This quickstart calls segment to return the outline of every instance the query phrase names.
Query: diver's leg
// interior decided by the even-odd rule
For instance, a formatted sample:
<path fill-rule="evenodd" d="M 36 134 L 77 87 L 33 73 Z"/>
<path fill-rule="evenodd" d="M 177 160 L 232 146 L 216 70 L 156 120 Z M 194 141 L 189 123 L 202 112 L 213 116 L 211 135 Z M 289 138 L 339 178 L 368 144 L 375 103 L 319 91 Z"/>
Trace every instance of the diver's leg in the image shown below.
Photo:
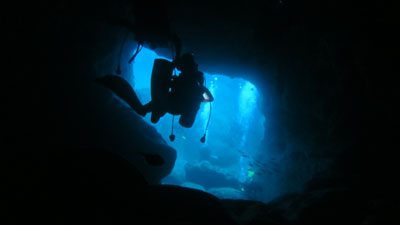
<path fill-rule="evenodd" d="M 167 113 L 164 111 L 154 110 L 154 103 L 155 102 L 151 101 L 150 102 L 146 104 L 143 107 L 144 112 L 145 110 L 145 114 L 151 112 L 152 112 L 151 117 L 151 122 L 153 123 L 157 123 L 161 117 L 165 115 Z"/>
<path fill-rule="evenodd" d="M 149 102 L 143 106 L 143 110 L 147 113 L 153 111 L 153 101 L 151 101 Z"/>
<path fill-rule="evenodd" d="M 132 87 L 130 85 L 126 80 L 121 77 L 112 75 L 106 75 L 106 76 L 99 78 L 98 77 L 95 81 L 103 85 L 109 89 L 120 98 L 124 101 L 135 111 L 140 115 L 145 116 L 146 112 L 144 108 Z"/>
<path fill-rule="evenodd" d="M 152 112 L 151 118 L 151 122 L 153 123 L 157 123 L 161 117 L 165 115 L 167 113 L 165 112 L 159 112 L 155 111 L 157 112 Z"/>

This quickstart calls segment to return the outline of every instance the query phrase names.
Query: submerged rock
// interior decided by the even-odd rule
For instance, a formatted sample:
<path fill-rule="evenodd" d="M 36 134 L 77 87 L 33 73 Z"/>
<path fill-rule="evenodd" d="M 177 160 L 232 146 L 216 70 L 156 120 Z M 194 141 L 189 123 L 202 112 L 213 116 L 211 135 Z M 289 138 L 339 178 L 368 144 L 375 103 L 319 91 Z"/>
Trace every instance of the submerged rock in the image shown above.
<path fill-rule="evenodd" d="M 89 87 L 94 94 L 78 100 L 85 106 L 81 107 L 78 119 L 80 130 L 80 138 L 77 144 L 87 146 L 98 146 L 116 154 L 127 160 L 137 168 L 146 179 L 149 184 L 160 184 L 162 178 L 166 177 L 173 169 L 177 155 L 175 150 L 167 144 L 155 128 L 147 123 L 131 109 L 126 106 L 107 89 L 94 84 Z"/>
<path fill-rule="evenodd" d="M 322 224 L 331 225 L 336 225 L 340 224 L 347 225 L 364 225 L 399 224 L 399 220 L 397 216 L 398 208 L 398 200 L 392 197 L 374 196 L 374 193 L 365 194 L 361 190 L 339 189 L 335 188 L 309 192 L 285 195 L 267 204 L 255 201 L 239 200 L 220 200 L 226 209 L 242 224 L 256 225 L 260 224 L 281 225 L 318 225 Z"/>
<path fill-rule="evenodd" d="M 173 185 L 158 185 L 156 186 L 151 186 L 146 193 L 147 199 L 144 205 L 143 212 L 146 218 L 146 224 L 188 224 L 205 225 L 214 224 L 233 225 L 238 224 L 231 215 L 221 203 L 221 201 L 214 196 L 205 192 L 189 188 L 185 188 Z"/>
<path fill-rule="evenodd" d="M 198 184 L 190 182 L 186 182 L 180 185 L 180 186 L 188 188 L 196 189 L 202 191 L 206 192 L 206 189 L 202 186 Z"/>
<path fill-rule="evenodd" d="M 227 187 L 222 187 L 220 188 L 212 188 L 208 189 L 208 192 L 212 194 L 221 199 L 247 199 L 247 196 L 241 191 L 233 188 Z"/>
<path fill-rule="evenodd" d="M 225 187 L 240 188 L 240 184 L 238 180 L 220 168 L 212 165 L 207 161 L 203 161 L 195 164 L 189 164 L 189 163 L 185 165 L 186 179 L 191 182 L 199 184 L 206 188 L 206 189 L 220 187 Z"/>
<path fill-rule="evenodd" d="M 81 149 L 65 148 L 63 149 L 44 149 L 34 152 L 7 152 L 2 154 L 1 165 L 6 165 L 9 171 L 1 170 L 1 176 L 5 181 L 5 197 L 0 203 L 6 210 L 5 224 L 145 224 L 194 224 L 198 225 L 219 224 L 233 225 L 237 224 L 220 202 L 215 196 L 195 189 L 169 185 L 149 186 L 144 176 L 129 162 L 116 154 L 100 149 Z"/>
<path fill-rule="evenodd" d="M 269 213 L 271 209 L 267 204 L 258 201 L 242 200 L 238 200 L 224 199 L 220 201 L 224 206 L 239 223 L 243 225 L 251 224 L 252 225 L 283 225 L 288 224 L 287 220 L 282 216 L 282 213 L 272 214 Z"/>

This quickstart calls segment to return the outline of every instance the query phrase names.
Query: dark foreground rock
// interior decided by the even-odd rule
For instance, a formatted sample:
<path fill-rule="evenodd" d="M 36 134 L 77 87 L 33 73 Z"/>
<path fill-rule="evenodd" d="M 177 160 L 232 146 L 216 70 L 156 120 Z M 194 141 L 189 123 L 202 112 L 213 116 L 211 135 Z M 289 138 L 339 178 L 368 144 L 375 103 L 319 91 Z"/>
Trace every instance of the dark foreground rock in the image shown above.
<path fill-rule="evenodd" d="M 98 149 L 81 149 L 77 150 L 66 148 L 62 149 L 55 149 L 32 151 L 16 151 L 2 154 L 2 165 L 8 170 L 2 170 L 2 178 L 6 188 L 2 201 L 5 211 L 2 224 L 236 224 L 217 198 L 205 192 L 176 186 L 149 185 L 140 172 L 127 161 L 109 152 Z"/>
<path fill-rule="evenodd" d="M 319 224 L 334 225 L 340 224 L 362 225 L 399 224 L 399 220 L 395 215 L 399 208 L 398 200 L 395 196 L 364 191 L 356 186 L 351 188 L 337 187 L 330 188 L 325 185 L 312 185 L 310 189 L 302 193 L 285 195 L 267 204 L 258 201 L 236 200 L 221 200 L 210 194 L 199 190 L 169 185 L 150 185 L 139 171 L 128 161 L 110 152 L 97 149 L 54 148 L 46 150 L 2 152 L 2 180 L 6 188 L 1 203 L 5 214 L 2 224 L 189 224 L 199 224 L 294 225 L 315 225 Z"/>
<path fill-rule="evenodd" d="M 267 204 L 255 201 L 233 200 L 223 200 L 222 203 L 234 216 L 241 224 L 258 225 L 264 224 L 281 225 L 285 224 L 290 225 L 315 225 L 319 224 L 334 225 L 347 225 L 398 224 L 399 220 L 396 214 L 399 208 L 398 200 L 392 197 L 377 196 L 372 193 L 367 194 L 361 190 L 341 189 L 325 189 L 296 194 L 287 195 L 279 198 Z"/>
<path fill-rule="evenodd" d="M 206 72 L 239 76 L 257 83 L 265 100 L 263 104 L 264 112 L 268 120 L 261 153 L 273 154 L 282 159 L 279 164 L 283 172 L 276 176 L 276 195 L 296 191 L 315 175 L 326 177 L 361 175 L 361 185 L 350 187 L 326 186 L 279 198 L 268 204 L 238 201 L 223 201 L 224 205 L 244 224 L 400 224 L 395 214 L 398 210 L 398 152 L 400 124 L 398 106 L 398 82 L 394 82 L 398 41 L 395 31 L 398 12 L 391 1 L 336 3 L 332 1 L 242 1 L 230 1 L 196 1 L 197 13 L 193 13 L 193 1 L 174 1 L 164 9 L 158 1 L 142 1 L 145 7 L 133 7 L 124 0 L 114 1 L 29 1 L 4 1 L 3 54 L 5 59 L 3 68 L 1 124 L 0 148 L 1 198 L 0 224 L 138 224 L 141 218 L 144 224 L 177 224 L 222 223 L 230 220 L 219 206 L 218 200 L 204 193 L 176 187 L 157 187 L 151 190 L 147 183 L 155 184 L 172 170 L 176 155 L 173 150 L 164 146 L 163 151 L 144 151 L 149 154 L 159 153 L 166 165 L 157 167 L 148 164 L 144 157 L 137 157 L 139 148 L 161 150 L 155 134 L 129 112 L 112 102 L 113 96 L 97 87 L 90 88 L 96 78 L 122 71 L 121 77 L 133 80 L 132 66 L 128 61 L 136 47 L 137 34 L 127 36 L 125 47 L 121 47 L 129 29 L 112 23 L 108 18 L 122 18 L 130 22 L 140 18 L 148 28 L 147 42 L 163 39 L 164 17 L 167 12 L 172 16 L 172 24 L 183 41 L 184 51 L 194 51 L 200 65 Z M 95 150 L 59 149 L 67 143 L 71 146 L 99 146 L 111 150 L 115 154 L 101 153 Z M 270 185 L 269 175 L 263 178 L 263 184 Z M 51 142 L 53 147 L 41 148 Z M 129 163 L 115 156 L 127 158 Z"/>

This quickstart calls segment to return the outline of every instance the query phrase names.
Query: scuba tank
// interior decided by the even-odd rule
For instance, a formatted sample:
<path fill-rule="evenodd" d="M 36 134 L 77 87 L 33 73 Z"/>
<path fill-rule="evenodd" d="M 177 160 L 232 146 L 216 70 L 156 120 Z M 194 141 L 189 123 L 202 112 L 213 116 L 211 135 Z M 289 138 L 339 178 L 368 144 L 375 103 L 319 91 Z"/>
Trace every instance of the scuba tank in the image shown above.
<path fill-rule="evenodd" d="M 171 61 L 163 59 L 155 59 L 151 79 L 151 95 L 153 104 L 152 115 L 152 122 L 154 123 L 158 122 L 159 117 L 163 116 L 167 112 L 173 115 L 181 115 L 179 122 L 181 126 L 188 128 L 192 127 L 198 111 L 201 102 L 213 102 L 213 96 L 205 86 L 198 90 L 187 90 L 192 91 L 196 92 L 190 95 L 188 92 L 188 96 L 180 96 L 191 98 L 186 102 L 182 103 L 175 94 L 169 91 L 172 85 L 172 74 L 174 67 Z M 186 93 L 177 93 L 181 95 Z"/>
<path fill-rule="evenodd" d="M 151 77 L 151 88 L 152 108 L 151 121 L 156 124 L 161 116 L 162 117 L 165 113 L 169 111 L 169 91 L 171 84 L 172 72 L 174 67 L 170 61 L 163 59 L 155 59 Z"/>

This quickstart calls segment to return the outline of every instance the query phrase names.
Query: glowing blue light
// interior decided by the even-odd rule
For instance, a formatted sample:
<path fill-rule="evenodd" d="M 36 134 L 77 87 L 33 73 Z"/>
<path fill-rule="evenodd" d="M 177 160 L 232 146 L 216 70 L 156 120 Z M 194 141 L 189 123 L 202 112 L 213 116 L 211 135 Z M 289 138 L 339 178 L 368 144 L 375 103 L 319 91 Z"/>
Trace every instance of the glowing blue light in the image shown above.
<path fill-rule="evenodd" d="M 139 89 L 150 88 L 151 75 L 154 62 L 155 59 L 158 58 L 168 59 L 167 58 L 158 56 L 155 52 L 150 50 L 146 48 L 143 48 L 137 56 L 133 62 L 134 83 L 134 87 L 135 89 Z"/>
<path fill-rule="evenodd" d="M 257 151 L 257 144 L 252 143 L 262 140 L 264 134 L 263 125 L 264 120 L 257 106 L 258 96 L 257 88 L 251 83 L 242 79 L 234 79 L 221 75 L 213 75 L 205 73 L 206 86 L 210 91 L 214 98 L 212 105 L 212 117 L 208 128 L 206 141 L 204 144 L 199 141 L 203 135 L 210 115 L 210 103 L 202 103 L 199 110 L 193 127 L 189 129 L 182 127 L 178 125 L 179 116 L 175 116 L 175 128 L 174 133 L 178 138 L 174 142 L 170 142 L 168 138 L 171 131 L 171 115 L 167 115 L 161 118 L 157 124 L 153 124 L 160 134 L 164 137 L 168 144 L 177 150 L 178 157 L 173 170 L 170 176 L 166 178 L 170 184 L 181 185 L 189 181 L 186 173 L 187 165 L 191 166 L 206 165 L 216 173 L 228 174 L 240 183 L 247 183 L 256 178 L 256 176 L 248 177 L 249 166 L 251 159 Z M 143 48 L 136 58 L 133 65 L 134 77 L 134 88 L 142 102 L 145 103 L 150 100 L 150 85 L 151 75 L 154 59 L 161 58 L 157 54 L 150 50 Z M 205 183 L 199 181 L 196 183 L 205 186 L 213 182 L 211 179 Z M 227 186 L 227 188 L 234 188 L 241 191 L 241 187 L 233 187 Z M 150 124 L 150 114 L 145 118 Z M 207 179 L 207 175 L 204 175 L 203 179 Z"/>
<path fill-rule="evenodd" d="M 255 109 L 257 100 L 257 94 L 258 94 L 255 86 L 246 80 L 244 86 L 242 86 L 239 98 L 239 116 L 241 121 L 247 119 L 248 119 Z"/>

